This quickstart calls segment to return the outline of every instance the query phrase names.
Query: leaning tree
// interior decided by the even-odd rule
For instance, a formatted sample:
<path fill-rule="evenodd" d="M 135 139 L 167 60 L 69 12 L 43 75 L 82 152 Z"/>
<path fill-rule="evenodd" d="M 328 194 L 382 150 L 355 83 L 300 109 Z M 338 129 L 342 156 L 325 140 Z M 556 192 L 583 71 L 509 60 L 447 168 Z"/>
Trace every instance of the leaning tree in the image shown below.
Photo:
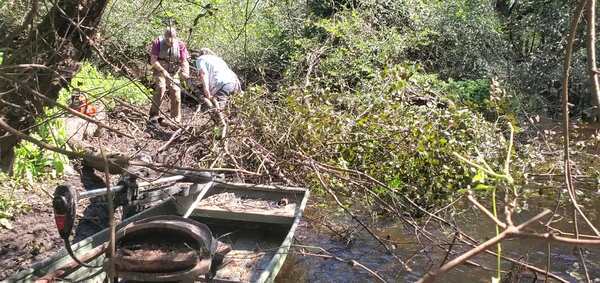
<path fill-rule="evenodd" d="M 82 0 L 76 1 L 70 0 L 48 1 L 48 10 L 43 15 L 41 19 L 35 19 L 36 15 L 40 15 L 39 7 L 42 3 L 38 0 L 31 0 L 31 11 L 24 19 L 21 29 L 11 33 L 11 37 L 3 39 L 8 46 L 5 50 L 4 59 L 0 69 L 0 120 L 12 128 L 26 133 L 33 129 L 35 118 L 43 114 L 45 106 L 52 106 L 56 101 L 60 90 L 67 85 L 79 69 L 81 61 L 90 56 L 96 36 L 97 28 L 109 0 Z M 5 128 L 0 128 L 0 171 L 10 172 L 14 161 L 14 148 L 21 139 L 18 135 L 10 132 Z"/>

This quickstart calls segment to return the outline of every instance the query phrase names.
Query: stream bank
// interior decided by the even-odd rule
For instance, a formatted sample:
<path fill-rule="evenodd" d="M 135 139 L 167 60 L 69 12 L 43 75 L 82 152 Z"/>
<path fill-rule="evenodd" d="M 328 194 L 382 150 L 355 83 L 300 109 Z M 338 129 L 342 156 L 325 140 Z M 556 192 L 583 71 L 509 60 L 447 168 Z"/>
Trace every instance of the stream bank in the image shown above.
<path fill-rule="evenodd" d="M 439 265 L 445 256 L 435 245 L 417 236 L 411 228 L 388 217 L 375 214 L 369 209 L 358 205 L 350 208 L 364 221 L 373 225 L 374 230 L 412 270 L 407 272 L 403 266 L 329 199 L 315 194 L 311 200 L 297 234 L 295 246 L 276 281 L 283 282 L 324 282 L 373 281 L 373 277 L 365 270 L 347 263 L 353 260 L 376 272 L 388 281 L 409 282 L 418 280 L 424 272 Z M 5 267 L 0 274 L 1 281 L 15 272 L 51 255 L 63 246 L 56 232 L 50 202 L 50 193 L 54 186 L 46 183 L 46 188 L 32 193 L 32 189 L 20 191 L 22 200 L 31 206 L 27 213 L 14 217 L 11 229 L 4 229 L 0 237 L 0 263 Z M 564 195 L 560 173 L 560 142 L 556 137 L 560 128 L 552 126 L 544 129 L 536 143 L 546 145 L 546 151 L 540 151 L 540 145 L 535 150 L 549 156 L 538 164 L 539 171 L 526 178 L 527 184 L 520 189 L 524 198 L 519 201 L 520 210 L 516 216 L 517 223 L 537 213 L 543 208 L 553 208 L 558 191 Z M 191 165 L 195 160 L 193 155 L 173 155 L 187 152 L 190 141 L 183 141 L 177 148 L 158 156 L 156 149 L 162 145 L 167 137 L 144 133 L 144 143 L 132 142 L 122 137 L 109 135 L 94 141 L 98 146 L 126 152 L 132 156 L 139 156 L 167 163 L 175 159 Z M 589 128 L 582 127 L 577 144 L 575 158 L 581 158 L 577 187 L 583 204 L 593 223 L 600 226 L 600 189 L 587 169 L 593 169 L 598 157 L 594 153 L 596 143 L 585 147 L 578 142 L 590 139 Z M 494 224 L 462 199 L 451 209 L 440 211 L 439 215 L 454 221 L 463 232 L 481 241 L 494 236 Z M 495 266 L 495 256 L 483 255 L 474 259 L 479 266 L 462 265 L 446 275 L 445 282 L 489 282 Z M 96 232 L 106 226 L 105 207 L 103 201 L 94 201 L 90 203 L 81 203 L 78 212 L 80 220 L 76 230 L 75 242 Z M 552 272 L 572 283 L 582 279 L 578 258 L 571 246 L 553 245 L 551 252 Z M 504 254 L 542 268 L 545 266 L 545 243 L 527 240 L 514 239 L 503 242 Z M 81 190 L 103 187 L 102 174 L 76 165 L 76 174 L 65 176 L 60 182 L 73 185 Z M 425 217 L 417 221 L 438 238 L 451 239 L 453 231 L 434 222 L 424 223 L 429 220 Z M 585 249 L 585 254 L 592 279 L 600 280 L 600 254 Z M 565 231 L 571 231 L 571 210 L 562 206 L 558 213 L 561 217 L 556 227 Z M 117 112 L 109 116 L 112 124 L 124 131 L 131 129 Z M 139 129 L 145 126 L 143 118 L 139 117 L 131 120 Z M 513 270 L 512 264 L 503 261 L 503 270 Z M 468 247 L 457 245 L 453 252 L 465 251 Z M 533 274 L 525 272 L 522 278 L 528 278 Z M 319 247 L 328 253 L 323 252 L 310 247 Z M 481 200 L 488 208 L 490 203 Z M 190 114 L 191 109 L 187 108 L 185 113 Z"/>

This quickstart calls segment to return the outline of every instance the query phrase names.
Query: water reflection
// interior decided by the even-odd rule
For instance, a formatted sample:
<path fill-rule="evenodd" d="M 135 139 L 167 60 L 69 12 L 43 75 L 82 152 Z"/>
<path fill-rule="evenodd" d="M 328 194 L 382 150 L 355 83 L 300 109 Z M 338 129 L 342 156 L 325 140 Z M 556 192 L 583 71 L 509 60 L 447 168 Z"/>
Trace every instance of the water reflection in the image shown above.
<path fill-rule="evenodd" d="M 351 219 L 342 214 L 337 214 L 334 205 L 328 208 L 309 206 L 306 212 L 308 220 L 302 222 L 296 235 L 296 244 L 321 247 L 333 254 L 345 259 L 354 259 L 375 271 L 389 282 L 413 282 L 419 279 L 424 272 L 433 267 L 437 267 L 446 254 L 439 249 L 433 247 L 424 239 L 416 238 L 414 233 L 397 223 L 385 224 L 378 230 L 378 234 L 393 243 L 397 254 L 404 259 L 410 258 L 409 266 L 414 270 L 410 272 L 403 269 L 396 259 L 387 253 L 367 233 L 355 233 L 350 240 L 342 238 L 323 226 L 320 220 L 325 219 L 337 225 L 342 226 L 352 224 Z M 277 279 L 278 282 L 375 282 L 374 278 L 365 271 L 345 263 L 333 260 L 295 254 L 290 254 Z M 571 282 L 578 282 L 584 278 L 581 270 L 577 251 L 571 246 L 559 244 L 551 244 L 551 269 L 553 273 Z M 541 241 L 515 238 L 503 241 L 503 254 L 527 262 L 545 270 L 547 244 Z M 443 282 L 490 282 L 495 272 L 495 255 L 481 254 L 473 259 L 483 267 L 463 264 L 443 277 Z M 454 215 L 457 225 L 466 233 L 479 240 L 489 239 L 495 235 L 494 224 L 478 211 L 463 203 L 464 208 L 459 215 Z M 543 196 L 533 193 L 527 202 L 528 206 L 521 209 L 514 217 L 515 223 L 519 223 L 540 212 L 544 208 L 553 208 L 555 204 L 555 195 L 550 189 Z M 600 252 L 598 248 L 585 248 L 584 253 L 587 261 L 589 274 L 594 282 L 600 282 Z M 563 231 L 573 231 L 571 208 L 566 207 L 558 210 L 561 220 L 552 226 Z M 598 214 L 600 207 L 600 199 L 594 197 L 582 202 L 591 220 L 595 225 L 600 226 Z M 433 222 L 427 227 L 429 231 L 437 235 L 446 235 L 450 240 L 453 234 Z M 525 271 L 520 278 L 520 282 L 535 282 L 535 274 Z M 591 231 L 580 221 L 581 233 L 591 235 Z M 582 188 L 582 194 L 595 194 L 595 188 Z M 510 271 L 512 266 L 511 262 L 503 261 L 503 271 Z M 530 226 L 537 231 L 544 231 L 542 224 Z M 470 247 L 457 245 L 454 250 L 466 250 Z M 538 282 L 544 282 L 543 276 L 538 276 Z M 528 188 L 533 192 L 538 192 L 537 188 Z"/>

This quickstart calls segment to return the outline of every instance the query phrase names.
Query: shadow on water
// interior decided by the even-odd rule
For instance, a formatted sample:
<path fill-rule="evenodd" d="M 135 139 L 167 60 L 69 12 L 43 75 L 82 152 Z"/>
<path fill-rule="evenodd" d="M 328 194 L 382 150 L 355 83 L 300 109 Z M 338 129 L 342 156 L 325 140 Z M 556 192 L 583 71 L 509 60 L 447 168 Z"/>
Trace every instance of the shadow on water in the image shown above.
<path fill-rule="evenodd" d="M 341 239 L 334 233 L 322 228 L 321 220 L 326 219 L 335 223 L 354 225 L 348 218 L 331 207 L 326 208 L 311 206 L 306 209 L 307 221 L 301 223 L 296 235 L 296 244 L 310 246 L 318 246 L 341 258 L 356 260 L 375 271 L 389 282 L 413 282 L 419 279 L 423 273 L 432 268 L 438 267 L 446 254 L 439 249 L 435 249 L 424 239 L 416 238 L 414 232 L 398 223 L 383 225 L 377 230 L 379 235 L 394 244 L 396 254 L 408 262 L 413 271 L 408 272 L 374 240 L 366 233 L 357 233 L 349 243 L 347 239 Z M 375 282 L 374 278 L 365 271 L 345 263 L 329 259 L 291 253 L 277 279 L 278 282 Z M 518 259 L 545 270 L 547 243 L 537 240 L 514 238 L 502 242 L 503 255 Z M 579 259 L 577 251 L 571 245 L 551 244 L 551 272 L 571 282 L 578 282 L 585 279 L 583 272 L 579 267 Z M 453 217 L 462 231 L 481 241 L 495 236 L 495 224 L 467 203 L 462 203 L 460 212 Z M 490 282 L 495 273 L 496 258 L 492 255 L 482 254 L 473 259 L 489 270 L 464 264 L 443 276 L 443 282 Z M 553 208 L 555 204 L 556 194 L 547 192 L 543 195 L 531 195 L 527 201 L 521 201 L 521 209 L 515 214 L 514 221 L 520 223 L 541 212 L 543 208 Z M 590 278 L 595 282 L 600 282 L 600 253 L 597 248 L 584 248 Z M 583 197 L 581 202 L 588 212 L 588 216 L 594 224 L 600 227 L 600 197 Z M 553 227 L 565 231 L 573 231 L 572 209 L 567 206 L 558 210 L 560 221 L 556 222 Z M 431 223 L 426 229 L 434 234 L 451 239 L 454 232 Z M 544 277 L 538 274 L 537 281 L 531 272 L 524 272 L 516 282 L 544 282 Z M 597 187 L 584 188 L 580 186 L 581 195 L 598 196 Z M 503 261 L 502 266 L 505 278 L 508 272 L 514 268 L 510 262 Z M 582 234 L 591 235 L 591 231 L 580 221 L 579 225 Z M 535 231 L 544 232 L 542 224 L 532 227 Z M 461 247 L 457 245 L 454 250 L 466 251 L 468 247 Z M 530 191 L 539 191 L 539 188 L 530 188 Z M 545 188 L 549 191 L 555 191 L 555 188 Z"/>

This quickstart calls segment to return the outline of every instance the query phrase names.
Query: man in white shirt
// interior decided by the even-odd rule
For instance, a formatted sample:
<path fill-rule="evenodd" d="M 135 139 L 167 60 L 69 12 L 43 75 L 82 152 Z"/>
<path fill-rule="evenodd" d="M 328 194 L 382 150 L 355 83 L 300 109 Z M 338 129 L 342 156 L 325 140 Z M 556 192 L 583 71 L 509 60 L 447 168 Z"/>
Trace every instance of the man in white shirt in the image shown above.
<path fill-rule="evenodd" d="M 208 48 L 204 48 L 200 50 L 199 55 L 195 61 L 195 66 L 198 72 L 198 76 L 199 80 L 202 84 L 202 94 L 207 98 L 211 100 L 216 99 L 219 103 L 218 107 L 224 106 L 228 96 L 241 91 L 240 82 L 237 76 L 224 61 Z"/>
<path fill-rule="evenodd" d="M 208 48 L 202 48 L 199 52 L 199 56 L 195 59 L 195 64 L 198 74 L 199 82 L 202 84 L 201 91 L 209 106 L 216 108 L 221 124 L 224 126 L 222 136 L 225 136 L 225 128 L 226 126 L 225 119 L 222 112 L 226 105 L 228 100 L 228 96 L 241 92 L 241 85 L 237 76 L 224 61 Z"/>

